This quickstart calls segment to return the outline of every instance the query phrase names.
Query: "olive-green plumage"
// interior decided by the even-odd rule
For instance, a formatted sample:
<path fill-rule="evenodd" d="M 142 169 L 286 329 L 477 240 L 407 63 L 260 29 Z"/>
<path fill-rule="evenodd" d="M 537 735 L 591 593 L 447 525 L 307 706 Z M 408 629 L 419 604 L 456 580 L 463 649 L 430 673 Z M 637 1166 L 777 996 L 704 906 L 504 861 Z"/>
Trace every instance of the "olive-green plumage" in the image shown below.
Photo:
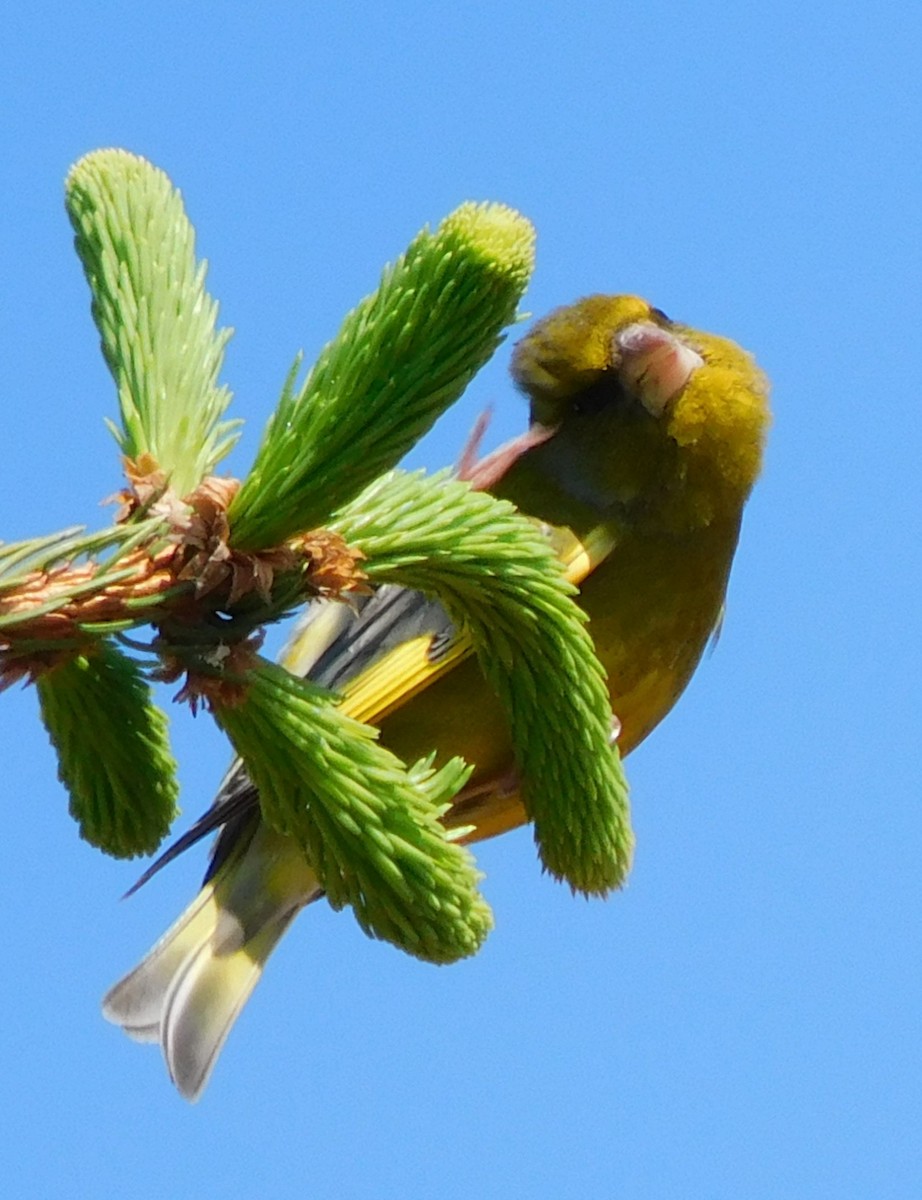
<path fill-rule="evenodd" d="M 531 401 L 530 431 L 463 472 L 473 486 L 490 490 L 542 522 L 579 592 L 598 654 L 606 669 L 622 754 L 630 752 L 669 711 L 686 685 L 720 619 L 743 507 L 758 473 L 768 417 L 767 386 L 751 357 L 732 342 L 672 322 L 637 296 L 593 296 L 548 315 L 518 344 L 513 358 L 512 375 Z M 240 771 L 230 777 L 202 829 L 225 825 L 203 892 L 145 960 L 106 996 L 105 1014 L 139 1040 L 160 1041 L 173 1079 L 184 1095 L 195 1099 L 205 1084 L 218 1052 L 278 939 L 299 910 L 318 895 L 317 882 L 297 846 L 261 823 L 256 794 Z M 341 692 L 346 712 L 381 726 L 383 742 L 409 762 L 436 748 L 442 757 L 458 754 L 477 766 L 473 777 L 444 819 L 448 827 L 470 827 L 466 841 L 491 836 L 526 821 L 512 769 L 513 754 L 504 717 L 471 656 L 445 670 L 430 646 L 451 627 L 442 609 L 419 595 L 385 587 L 356 615 L 340 606 L 315 607 L 301 624 L 283 660 L 287 666 Z"/>

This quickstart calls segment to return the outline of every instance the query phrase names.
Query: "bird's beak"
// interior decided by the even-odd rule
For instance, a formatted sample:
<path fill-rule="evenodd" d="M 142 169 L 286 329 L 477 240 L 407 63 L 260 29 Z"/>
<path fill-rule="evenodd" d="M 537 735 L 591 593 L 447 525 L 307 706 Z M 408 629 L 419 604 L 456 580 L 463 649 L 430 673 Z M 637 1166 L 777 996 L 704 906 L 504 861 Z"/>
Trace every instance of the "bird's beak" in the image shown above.
<path fill-rule="evenodd" d="M 702 357 L 673 333 L 647 321 L 631 323 L 615 335 L 615 355 L 619 365 L 619 372 L 626 385 L 635 393 L 652 416 L 660 417 L 668 405 L 683 389 L 694 372 L 705 363 Z"/>

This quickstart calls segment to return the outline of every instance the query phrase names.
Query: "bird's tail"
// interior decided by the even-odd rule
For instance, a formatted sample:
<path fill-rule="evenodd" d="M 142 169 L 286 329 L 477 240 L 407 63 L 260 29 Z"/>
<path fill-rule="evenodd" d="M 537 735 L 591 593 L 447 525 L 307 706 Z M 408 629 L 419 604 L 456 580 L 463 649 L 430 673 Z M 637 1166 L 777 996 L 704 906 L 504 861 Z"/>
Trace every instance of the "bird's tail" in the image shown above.
<path fill-rule="evenodd" d="M 259 979 L 270 954 L 300 909 L 321 893 L 315 878 L 293 844 L 261 826 L 244 850 L 226 861 L 180 918 L 157 943 L 139 965 L 112 988 L 103 1001 L 103 1014 L 136 1041 L 159 1042 L 172 1080 L 185 1098 L 195 1101 L 201 1093 L 232 1026 Z"/>

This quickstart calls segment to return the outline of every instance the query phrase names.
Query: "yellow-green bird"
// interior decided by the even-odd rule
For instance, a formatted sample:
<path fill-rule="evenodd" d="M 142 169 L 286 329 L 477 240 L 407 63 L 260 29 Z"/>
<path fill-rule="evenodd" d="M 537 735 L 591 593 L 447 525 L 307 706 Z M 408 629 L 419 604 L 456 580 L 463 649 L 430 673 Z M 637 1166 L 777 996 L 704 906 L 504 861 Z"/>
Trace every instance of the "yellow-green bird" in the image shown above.
<path fill-rule="evenodd" d="M 532 404 L 528 432 L 478 463 L 464 462 L 461 474 L 542 522 L 579 593 L 598 655 L 607 671 L 621 754 L 628 754 L 673 708 L 719 623 L 744 505 L 758 474 L 769 416 L 766 381 L 750 356 L 733 342 L 673 322 L 639 297 L 594 295 L 553 312 L 530 331 L 515 349 L 511 373 Z M 199 1097 L 229 1030 L 260 976 L 269 954 L 298 912 L 322 893 L 298 845 L 262 822 L 256 792 L 239 763 L 231 770 L 208 814 L 163 857 L 167 860 L 212 829 L 220 830 L 203 888 L 194 902 L 137 967 L 107 993 L 103 1013 L 136 1040 L 160 1042 L 172 1080 L 189 1100 Z M 443 819 L 448 828 L 465 828 L 468 842 L 496 835 L 527 821 L 515 784 L 512 747 L 503 713 L 472 657 L 452 653 L 453 626 L 440 604 L 415 592 L 386 585 L 357 608 L 331 602 L 314 605 L 302 620 L 282 660 L 287 667 L 339 692 L 345 713 L 380 726 L 382 743 L 410 763 L 437 749 L 441 759 L 458 754 L 476 767 L 470 781 Z"/>

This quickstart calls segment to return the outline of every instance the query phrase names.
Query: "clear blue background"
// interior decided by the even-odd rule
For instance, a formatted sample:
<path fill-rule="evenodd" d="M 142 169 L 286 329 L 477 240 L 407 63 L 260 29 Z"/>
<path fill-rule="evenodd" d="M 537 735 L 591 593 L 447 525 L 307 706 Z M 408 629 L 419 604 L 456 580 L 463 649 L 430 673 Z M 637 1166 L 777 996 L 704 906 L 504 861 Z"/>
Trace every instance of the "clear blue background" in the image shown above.
<path fill-rule="evenodd" d="M 505 200 L 531 217 L 539 230 L 539 263 L 526 305 L 536 315 L 591 291 L 639 291 L 676 318 L 735 337 L 754 351 L 774 381 L 775 422 L 765 473 L 748 510 L 723 635 L 674 715 L 629 762 L 639 842 L 628 889 L 607 903 L 581 902 L 540 874 L 527 830 L 480 850 L 498 927 L 477 959 L 445 970 L 422 965 L 362 936 L 349 916 L 316 909 L 296 923 L 234 1034 L 203 1101 L 192 1109 L 173 1093 L 156 1052 L 130 1043 L 100 1019 L 98 1000 L 194 892 L 204 856 L 191 855 L 126 904 L 118 901 L 138 867 L 105 859 L 77 839 L 29 690 L 0 697 L 4 847 L 0 877 L 5 978 L 0 999 L 0 1177 L 7 1197 L 541 1197 L 881 1199 L 922 1195 L 919 738 L 920 434 L 920 11 L 918 5 L 686 3 L 340 3 L 19 5 L 4 16 L 0 102 L 3 417 L 0 534 L 8 539 L 109 519 L 96 505 L 119 486 L 117 454 L 102 419 L 115 411 L 61 199 L 64 172 L 85 151 L 114 144 L 149 156 L 181 186 L 225 321 L 237 329 L 224 372 L 248 429 L 230 467 L 243 474 L 295 351 L 312 356 L 415 232 L 468 198 Z M 453 460 L 478 410 L 496 404 L 495 441 L 523 427 L 525 409 L 508 384 L 504 348 L 413 459 L 434 467 Z M 228 753 L 207 722 L 173 708 L 187 819 L 205 807 Z"/>

